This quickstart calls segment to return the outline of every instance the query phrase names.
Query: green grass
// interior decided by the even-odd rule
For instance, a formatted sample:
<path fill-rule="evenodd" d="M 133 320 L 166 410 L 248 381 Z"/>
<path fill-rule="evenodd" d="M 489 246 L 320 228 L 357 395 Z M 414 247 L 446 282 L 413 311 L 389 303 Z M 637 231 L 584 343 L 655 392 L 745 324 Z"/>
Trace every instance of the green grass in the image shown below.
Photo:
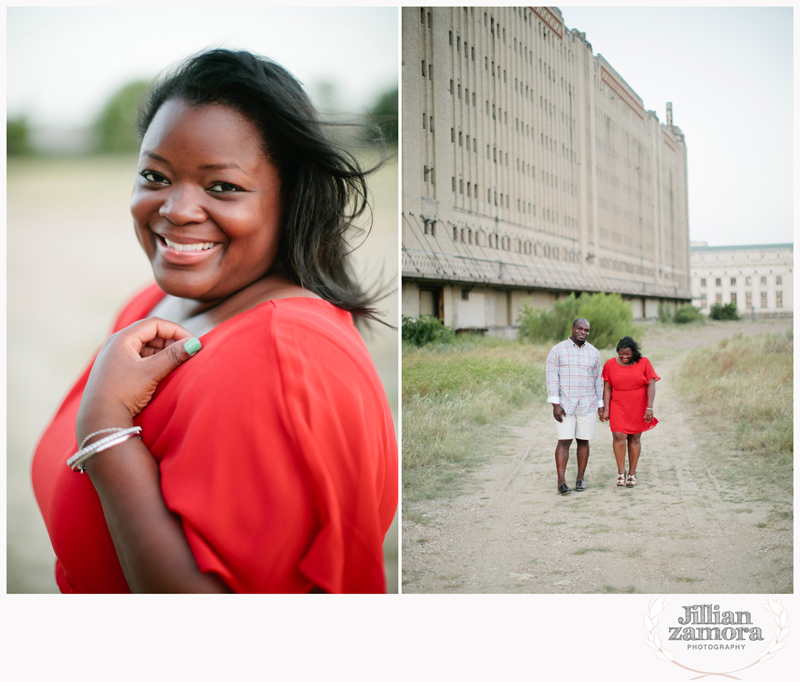
<path fill-rule="evenodd" d="M 572 553 L 576 555 L 581 555 L 585 554 L 589 552 L 608 552 L 612 551 L 611 549 L 606 547 L 599 546 L 597 547 L 593 547 L 579 548 Z"/>
<path fill-rule="evenodd" d="M 545 392 L 544 365 L 550 346 L 483 337 L 461 337 L 453 344 L 430 345 L 419 348 L 403 344 L 403 464 L 404 500 L 438 497 L 458 490 L 463 485 L 465 473 L 476 464 L 487 447 L 502 438 L 502 426 L 536 398 L 543 399 Z"/>
<path fill-rule="evenodd" d="M 719 435 L 728 447 L 724 452 L 712 453 L 714 461 L 731 475 L 756 480 L 759 485 L 788 487 L 787 492 L 791 495 L 793 474 L 793 338 L 790 330 L 785 334 L 743 338 L 738 335 L 692 352 L 685 362 L 678 380 L 678 387 L 682 394 L 692 402 L 712 433 Z"/>

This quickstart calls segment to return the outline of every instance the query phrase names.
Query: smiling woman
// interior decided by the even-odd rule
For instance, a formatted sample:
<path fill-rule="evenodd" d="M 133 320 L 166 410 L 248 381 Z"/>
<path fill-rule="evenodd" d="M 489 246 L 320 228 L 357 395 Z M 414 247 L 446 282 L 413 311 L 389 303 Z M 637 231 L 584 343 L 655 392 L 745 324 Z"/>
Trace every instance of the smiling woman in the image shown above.
<path fill-rule="evenodd" d="M 215 50 L 194 58 L 155 85 L 140 115 L 142 146 L 131 206 L 137 237 L 151 263 L 156 282 L 124 307 L 111 337 L 70 392 L 38 445 L 33 464 L 34 489 L 56 553 L 56 578 L 61 592 L 380 592 L 386 589 L 381 544 L 397 506 L 397 450 L 390 410 L 374 366 L 353 323 L 353 315 L 373 317 L 372 301 L 349 275 L 345 234 L 365 206 L 365 172 L 327 139 L 301 86 L 282 67 L 248 53 Z"/>
<path fill-rule="evenodd" d="M 265 279 L 275 260 L 278 248 L 282 213 L 280 180 L 275 166 L 253 141 L 259 138 L 258 128 L 240 113 L 225 105 L 209 105 L 197 108 L 181 100 L 169 100 L 157 111 L 144 136 L 131 208 L 139 241 L 149 258 L 158 284 L 170 297 L 194 301 L 195 306 L 182 305 L 183 317 L 189 318 L 218 304 L 258 281 L 258 289 L 281 287 L 281 295 L 314 296 L 277 273 Z M 164 303 L 154 314 L 169 314 L 168 304 Z"/>

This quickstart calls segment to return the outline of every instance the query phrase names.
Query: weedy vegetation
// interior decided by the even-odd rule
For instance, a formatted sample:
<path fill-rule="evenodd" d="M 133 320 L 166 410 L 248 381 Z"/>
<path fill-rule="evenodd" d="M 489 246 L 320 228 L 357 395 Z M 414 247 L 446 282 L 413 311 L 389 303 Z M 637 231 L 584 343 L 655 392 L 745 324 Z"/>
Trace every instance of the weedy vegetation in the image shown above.
<path fill-rule="evenodd" d="M 658 307 L 658 313 L 659 321 L 663 324 L 680 324 L 682 325 L 692 323 L 705 324 L 707 320 L 706 316 L 701 313 L 700 309 L 687 303 L 677 307 L 671 304 L 664 303 L 660 303 Z"/>
<path fill-rule="evenodd" d="M 409 343 L 417 346 L 421 346 L 432 343 L 453 343 L 456 338 L 455 332 L 443 324 L 441 320 L 432 316 L 424 315 L 417 317 L 402 316 L 402 340 Z"/>
<path fill-rule="evenodd" d="M 793 474 L 793 336 L 791 329 L 785 334 L 743 338 L 740 334 L 692 352 L 685 361 L 678 382 L 679 389 L 695 406 L 712 432 L 719 436 L 726 447 L 721 453 L 710 453 L 723 469 L 747 482 L 755 490 L 781 491 L 791 498 Z M 769 495 L 772 500 L 777 492 Z"/>
<path fill-rule="evenodd" d="M 709 318 L 716 320 L 738 320 L 739 318 L 737 307 L 735 303 L 724 304 L 726 305 L 716 304 L 710 307 L 709 314 Z"/>
<path fill-rule="evenodd" d="M 555 302 L 551 310 L 535 309 L 525 305 L 516 322 L 522 326 L 522 337 L 530 341 L 540 343 L 560 342 L 570 336 L 572 322 L 578 318 L 584 318 L 591 321 L 590 343 L 599 349 L 609 348 L 616 345 L 623 336 L 641 337 L 642 328 L 632 324 L 632 311 L 629 303 L 625 302 L 619 294 L 608 294 L 602 293 L 590 294 L 584 293 L 577 297 L 572 293 L 566 298 Z"/>
<path fill-rule="evenodd" d="M 450 343 L 433 343 L 417 347 L 406 341 L 403 346 L 402 393 L 403 409 L 403 498 L 408 501 L 445 496 L 458 490 L 465 474 L 478 462 L 487 445 L 500 437 L 500 423 L 506 424 L 536 397 L 540 398 L 545 390 L 544 365 L 549 348 L 513 340 L 468 336 L 460 336 Z"/>

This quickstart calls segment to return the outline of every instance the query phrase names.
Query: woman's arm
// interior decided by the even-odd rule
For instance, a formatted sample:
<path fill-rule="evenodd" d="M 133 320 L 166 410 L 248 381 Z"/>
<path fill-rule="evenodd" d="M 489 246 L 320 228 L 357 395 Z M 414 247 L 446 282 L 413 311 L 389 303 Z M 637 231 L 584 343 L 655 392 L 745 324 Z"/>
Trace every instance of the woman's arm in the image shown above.
<path fill-rule="evenodd" d="M 608 421 L 609 417 L 612 391 L 612 386 L 608 381 L 604 381 L 604 387 L 603 398 L 604 404 L 602 416 L 600 417 L 601 421 Z"/>
<path fill-rule="evenodd" d="M 135 437 L 86 459 L 85 468 L 99 496 L 111 536 L 125 577 L 132 592 L 228 592 L 227 588 L 217 576 L 200 572 L 178 518 L 168 510 L 161 494 L 158 465 L 143 443 Z M 111 337 L 98 355 L 82 398 L 76 425 L 76 433 L 79 443 L 90 434 L 101 429 L 114 427 L 127 428 L 133 426 L 133 417 L 145 407 L 159 382 L 190 356 L 183 343 L 191 334 L 177 325 L 152 318 L 132 325 Z"/>
<path fill-rule="evenodd" d="M 647 406 L 644 417 L 646 422 L 651 422 L 653 415 L 653 409 L 656 390 L 656 378 L 651 379 L 646 388 L 647 394 Z"/>
<path fill-rule="evenodd" d="M 110 533 L 125 577 L 133 593 L 196 593 L 227 592 L 225 585 L 215 575 L 202 573 L 198 567 L 178 518 L 168 510 L 161 494 L 158 465 L 142 442 L 136 437 L 86 460 L 86 470 L 99 496 Z M 113 422 L 126 426 L 133 425 L 117 420 Z"/>

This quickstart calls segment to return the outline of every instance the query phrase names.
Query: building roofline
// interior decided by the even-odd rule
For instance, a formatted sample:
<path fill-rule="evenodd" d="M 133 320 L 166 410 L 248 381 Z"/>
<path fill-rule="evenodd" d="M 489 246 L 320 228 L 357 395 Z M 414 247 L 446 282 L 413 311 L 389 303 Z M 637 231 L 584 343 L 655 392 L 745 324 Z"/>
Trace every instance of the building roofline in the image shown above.
<path fill-rule="evenodd" d="M 770 248 L 774 249 L 779 248 L 786 248 L 793 249 L 793 243 L 781 243 L 777 244 L 759 244 L 745 245 L 723 246 L 691 246 L 689 251 L 694 252 L 713 251 L 722 250 L 745 250 Z"/>

